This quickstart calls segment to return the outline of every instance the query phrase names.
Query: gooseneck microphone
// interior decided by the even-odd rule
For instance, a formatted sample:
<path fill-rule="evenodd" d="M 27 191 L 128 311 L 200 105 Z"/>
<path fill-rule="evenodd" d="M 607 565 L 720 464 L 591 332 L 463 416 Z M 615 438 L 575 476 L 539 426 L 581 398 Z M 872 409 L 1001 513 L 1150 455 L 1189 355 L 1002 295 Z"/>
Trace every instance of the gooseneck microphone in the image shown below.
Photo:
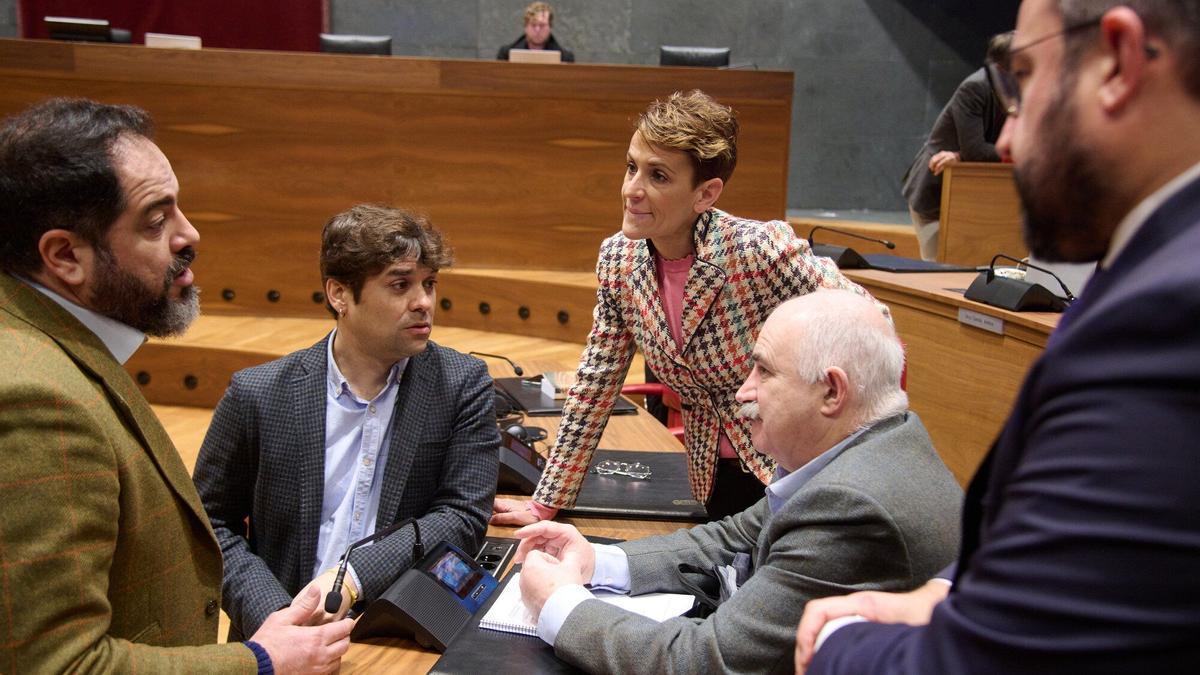
<path fill-rule="evenodd" d="M 515 375 L 519 377 L 523 376 L 523 369 L 517 365 L 510 359 L 504 356 L 480 352 L 475 351 L 471 351 L 467 353 L 471 355 L 492 358 L 502 360 L 508 363 L 512 368 Z"/>
<path fill-rule="evenodd" d="M 998 259 L 1003 259 L 1031 268 L 1044 272 L 1049 275 L 1057 281 L 1064 292 L 1064 296 L 1068 302 L 1074 301 L 1075 297 L 1067 286 L 1058 276 L 1048 269 L 1033 264 L 1025 260 L 1018 259 L 1004 254 L 997 254 L 992 258 L 987 271 L 987 280 L 989 283 L 995 278 L 995 264 Z"/>
<path fill-rule="evenodd" d="M 840 229 L 824 226 L 815 226 L 810 230 L 807 239 L 811 248 L 813 245 L 813 233 L 819 230 L 823 230 L 832 232 L 847 236 L 881 244 L 890 250 L 896 248 L 895 243 L 884 239 L 872 237 Z"/>
<path fill-rule="evenodd" d="M 413 517 L 409 517 L 364 538 L 350 544 L 341 558 L 332 589 L 327 595 L 325 601 L 325 613 L 336 614 L 342 604 L 342 595 L 341 591 L 350 553 L 358 547 L 388 536 L 409 524 L 413 525 L 414 532 L 413 559 L 414 564 L 424 558 L 424 550 L 419 531 L 419 525 L 417 519 Z"/>

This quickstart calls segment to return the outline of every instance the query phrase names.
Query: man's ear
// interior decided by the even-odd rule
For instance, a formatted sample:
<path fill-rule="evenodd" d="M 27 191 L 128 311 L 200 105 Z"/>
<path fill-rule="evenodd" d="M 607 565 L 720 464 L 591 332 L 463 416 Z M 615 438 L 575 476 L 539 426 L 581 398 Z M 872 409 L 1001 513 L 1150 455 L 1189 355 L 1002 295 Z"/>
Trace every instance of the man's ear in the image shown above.
<path fill-rule="evenodd" d="M 1100 85 L 1099 100 L 1105 112 L 1111 114 L 1120 112 L 1133 98 L 1143 81 L 1147 64 L 1152 57 L 1147 48 L 1145 28 L 1139 16 L 1127 7 L 1115 7 L 1104 14 L 1101 20 L 1100 29 L 1102 37 L 1101 43 L 1107 71 Z"/>
<path fill-rule="evenodd" d="M 697 198 L 693 206 L 695 213 L 703 213 L 712 207 L 716 202 L 722 193 L 724 184 L 722 179 L 718 178 L 713 178 L 703 182 L 697 188 Z"/>
<path fill-rule="evenodd" d="M 826 389 L 823 395 L 820 411 L 825 417 L 834 417 L 844 411 L 849 402 L 850 386 L 849 379 L 845 371 L 839 367 L 834 366 L 826 369 L 824 374 Z"/>
<path fill-rule="evenodd" d="M 327 278 L 325 281 L 325 294 L 328 301 L 340 318 L 344 315 L 353 299 L 353 294 L 350 288 L 334 278 Z"/>
<path fill-rule="evenodd" d="M 48 287 L 57 288 L 59 284 L 73 289 L 82 286 L 89 277 L 94 268 L 95 256 L 95 247 L 85 241 L 77 233 L 62 229 L 52 229 L 42 234 L 38 242 L 38 249 L 42 262 L 41 275 L 45 275 Z"/>

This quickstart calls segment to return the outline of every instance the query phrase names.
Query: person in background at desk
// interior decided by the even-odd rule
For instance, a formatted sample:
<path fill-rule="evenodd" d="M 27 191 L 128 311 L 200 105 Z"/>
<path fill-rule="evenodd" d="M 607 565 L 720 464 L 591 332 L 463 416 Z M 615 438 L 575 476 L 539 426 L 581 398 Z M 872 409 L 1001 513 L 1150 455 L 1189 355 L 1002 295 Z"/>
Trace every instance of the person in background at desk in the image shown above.
<path fill-rule="evenodd" d="M 511 49 L 551 50 L 560 52 L 562 62 L 574 62 L 575 58 L 572 52 L 561 46 L 551 32 L 553 24 L 554 15 L 552 7 L 544 2 L 534 2 L 527 7 L 524 12 L 524 33 L 512 43 L 501 47 L 497 55 L 497 60 L 509 61 L 509 53 Z"/>
<path fill-rule="evenodd" d="M 122 365 L 144 342 L 146 337 L 182 334 L 200 310 L 191 267 L 199 234 L 179 209 L 179 186 L 169 162 L 152 140 L 153 122 L 143 109 L 53 98 L 8 119 L 0 130 L 0 393 L 0 560 L 3 571 L 0 600 L 6 609 L 0 641 L 0 672 L 110 672 L 301 673 L 334 671 L 349 646 L 350 620 L 314 628 L 306 625 L 320 600 L 315 590 L 297 599 L 296 605 L 270 614 L 247 643 L 216 644 L 222 571 L 222 552 L 181 458 L 146 399 Z"/>
<path fill-rule="evenodd" d="M 559 657 L 590 672 L 637 673 L 777 672 L 791 670 L 796 623 L 807 600 L 852 589 L 912 589 L 954 558 L 962 491 L 935 451 L 900 385 L 905 355 L 891 325 L 871 301 L 848 291 L 822 290 L 781 304 L 765 322 L 753 353 L 754 368 L 738 393 L 757 446 L 776 458 L 779 468 L 766 496 L 744 512 L 718 522 L 614 546 L 592 546 L 572 527 L 546 521 L 518 530 L 522 596 L 538 620 L 538 633 Z M 593 599 L 583 584 L 635 593 L 688 591 L 679 572 L 680 564 L 707 570 L 732 564 L 740 586 L 706 618 L 678 618 L 659 623 Z"/>
<path fill-rule="evenodd" d="M 554 517 L 558 509 L 572 507 L 634 354 L 639 347 L 650 370 L 681 398 L 691 491 L 713 519 L 740 512 L 760 499 L 775 467 L 773 460 L 752 446 L 748 420 L 740 418 L 735 394 L 752 367 L 750 355 L 762 321 L 783 300 L 822 288 L 845 288 L 867 295 L 863 289 L 845 278 L 830 259 L 815 255 L 784 221 L 759 222 L 738 218 L 714 208 L 736 165 L 738 124 L 733 111 L 697 90 L 653 102 L 637 121 L 625 159 L 625 175 L 621 191 L 623 218 L 621 232 L 603 241 L 597 264 L 599 283 L 593 325 L 579 364 L 576 384 L 569 390 L 555 443 L 532 501 L 497 499 L 493 524 L 520 525 Z"/>
<path fill-rule="evenodd" d="M 337 322 L 329 335 L 312 347 L 235 374 L 215 412 L 196 464 L 195 482 L 225 554 L 224 606 L 231 619 L 231 639 L 254 632 L 270 613 L 317 587 L 323 596 L 332 589 L 336 567 L 349 544 L 412 516 L 417 517 L 424 542 L 446 541 L 472 552 L 482 543 L 497 480 L 499 435 L 493 410 L 492 381 L 482 361 L 430 342 L 438 271 L 453 261 L 440 233 L 423 218 L 400 209 L 361 204 L 333 217 L 323 229 L 320 257 L 327 306 Z M 373 601 L 413 564 L 414 529 L 406 527 L 373 544 L 353 551 L 341 591 L 342 605 L 334 617 L 317 611 L 314 623 L 343 616 L 355 600 Z"/>
<path fill-rule="evenodd" d="M 994 94 L 985 69 L 980 68 L 965 79 L 958 87 L 936 120 L 927 140 L 902 178 L 902 193 L 908 203 L 922 258 L 929 261 L 937 259 L 942 185 L 942 173 L 947 164 L 960 161 L 975 162 L 1000 162 L 994 143 L 1000 134 L 1005 118 L 1004 108 Z M 1001 62 L 1011 42 L 1012 32 L 995 35 L 988 43 L 987 60 Z"/>
<path fill-rule="evenodd" d="M 910 595 L 858 594 L 811 603 L 798 630 L 797 667 L 818 673 L 1194 673 L 1200 663 L 1200 490 L 1200 269 L 1195 256 L 1200 247 L 1200 4 L 1193 0 L 1025 0 L 1020 8 L 1008 65 L 990 66 L 1010 117 L 997 147 L 1011 156 L 1025 213 L 1024 234 L 1031 253 L 1044 261 L 1100 262 L 1096 275 L 1063 316 L 1039 360 L 1032 365 L 1011 414 L 966 492 L 961 550 L 951 586 L 936 582 Z M 873 621 L 843 625 L 857 616 Z"/>

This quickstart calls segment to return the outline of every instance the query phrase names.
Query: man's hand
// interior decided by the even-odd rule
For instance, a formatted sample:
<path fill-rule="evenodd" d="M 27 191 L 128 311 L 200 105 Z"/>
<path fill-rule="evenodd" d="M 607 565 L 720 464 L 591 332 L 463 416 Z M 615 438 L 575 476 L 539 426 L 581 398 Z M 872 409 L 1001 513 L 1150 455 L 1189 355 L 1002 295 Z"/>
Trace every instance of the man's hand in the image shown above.
<path fill-rule="evenodd" d="M 323 600 L 317 588 L 310 583 L 297 597 L 290 606 L 271 614 L 251 639 L 265 649 L 271 660 L 274 670 L 279 673 L 328 673 L 337 671 L 341 659 L 350 646 L 349 635 L 353 625 L 353 620 L 344 619 L 321 626 L 305 626 L 306 622 L 318 611 L 318 606 Z"/>
<path fill-rule="evenodd" d="M 959 161 L 960 156 L 957 152 L 947 151 L 940 151 L 931 157 L 928 165 L 929 169 L 933 175 L 940 175 L 948 164 Z"/>
<path fill-rule="evenodd" d="M 514 535 L 521 540 L 514 557 L 514 562 L 523 563 L 532 551 L 544 552 L 561 563 L 574 566 L 582 580 L 577 583 L 589 583 L 593 575 L 595 562 L 595 553 L 593 547 L 574 526 L 548 521 L 542 521 L 518 530 Z"/>
<path fill-rule="evenodd" d="M 552 519 L 557 514 L 557 509 L 553 509 L 534 504 L 531 500 L 519 500 L 500 498 L 495 498 L 493 506 L 493 515 L 489 522 L 494 525 L 519 526 L 529 525 L 544 520 Z M 542 511 L 541 516 L 535 509 L 540 507 Z"/>
<path fill-rule="evenodd" d="M 797 631 L 795 657 L 795 668 L 797 673 L 803 673 L 810 663 L 815 652 L 815 642 L 822 628 L 831 620 L 847 616 L 859 615 L 870 621 L 885 623 L 903 623 L 911 625 L 923 625 L 929 622 L 934 607 L 946 597 L 950 588 L 949 584 L 938 580 L 932 580 L 916 590 L 906 593 L 891 593 L 868 591 L 814 600 L 807 603 Z"/>
<path fill-rule="evenodd" d="M 319 595 L 319 602 L 312 615 L 304 624 L 312 626 L 321 625 L 341 619 L 346 616 L 352 604 L 352 598 L 358 596 L 359 592 L 349 573 L 344 575 L 342 587 L 340 590 L 342 601 L 336 614 L 327 613 L 324 608 L 325 598 L 332 588 L 336 577 L 336 568 L 331 568 L 309 582 L 297 595 L 290 604 L 294 608 L 308 592 L 310 588 L 316 588 Z"/>
<path fill-rule="evenodd" d="M 548 598 L 561 586 L 574 584 L 583 585 L 590 577 L 584 579 L 577 565 L 559 559 L 537 550 L 531 550 L 526 554 L 520 576 L 520 586 L 524 603 L 536 619 Z"/>

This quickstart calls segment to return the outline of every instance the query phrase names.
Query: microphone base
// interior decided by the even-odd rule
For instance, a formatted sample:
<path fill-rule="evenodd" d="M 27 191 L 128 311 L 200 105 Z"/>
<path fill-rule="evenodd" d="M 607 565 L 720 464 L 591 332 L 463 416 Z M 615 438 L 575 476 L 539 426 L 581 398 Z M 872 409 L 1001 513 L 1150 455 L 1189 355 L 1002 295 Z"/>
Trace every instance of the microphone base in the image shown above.
<path fill-rule="evenodd" d="M 988 280 L 989 272 L 985 271 L 979 274 L 963 295 L 966 299 L 1015 312 L 1030 311 L 1053 312 L 1063 312 L 1067 306 L 1066 302 L 1041 285 L 993 275 L 992 280 Z"/>
<path fill-rule="evenodd" d="M 863 257 L 852 248 L 828 244 L 812 244 L 811 249 L 814 255 L 831 258 L 839 269 L 867 269 L 871 266 Z"/>

